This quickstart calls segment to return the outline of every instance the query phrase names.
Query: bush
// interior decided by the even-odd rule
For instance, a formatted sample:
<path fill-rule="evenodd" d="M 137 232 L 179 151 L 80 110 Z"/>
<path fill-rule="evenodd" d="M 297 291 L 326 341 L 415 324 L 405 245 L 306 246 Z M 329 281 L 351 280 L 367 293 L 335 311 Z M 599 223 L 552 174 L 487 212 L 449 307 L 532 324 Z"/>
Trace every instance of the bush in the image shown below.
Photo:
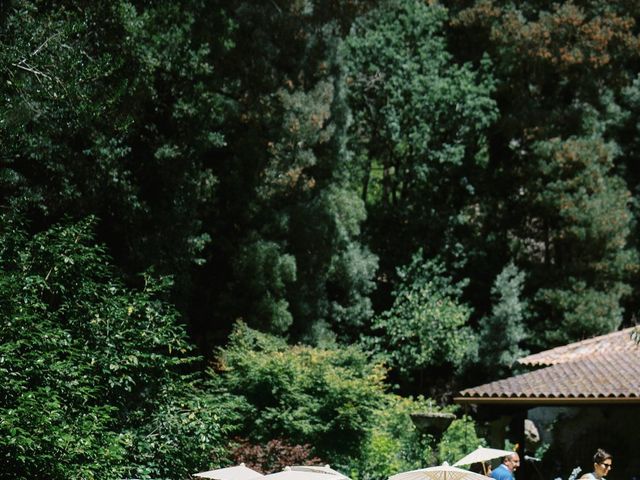
<path fill-rule="evenodd" d="M 231 335 L 228 345 L 219 351 L 218 366 L 222 383 L 230 392 L 244 397 L 251 408 L 241 434 L 254 444 L 264 444 L 273 439 L 282 439 L 293 445 L 312 445 L 314 454 L 323 459 L 331 459 L 331 463 L 338 463 L 358 453 L 372 426 L 374 413 L 383 405 L 385 372 L 381 365 L 371 364 L 365 354 L 357 348 L 323 349 L 304 346 L 288 346 L 284 340 L 252 330 L 242 323 L 237 323 Z"/>
<path fill-rule="evenodd" d="M 445 432 L 438 446 L 438 454 L 440 463 L 446 461 L 451 465 L 478 447 L 486 444 L 485 440 L 477 435 L 474 421 L 469 417 L 465 415 L 462 418 L 454 420 Z"/>
<path fill-rule="evenodd" d="M 352 462 L 351 477 L 355 480 L 378 480 L 385 479 L 398 472 L 416 469 L 439 464 L 446 460 L 452 463 L 479 445 L 484 444 L 484 440 L 476 436 L 474 422 L 467 416 L 454 420 L 439 441 L 431 435 L 418 430 L 409 416 L 413 413 L 429 411 L 434 412 L 452 410 L 435 407 L 432 401 L 421 397 L 413 398 L 405 398 L 388 394 L 386 398 L 385 406 L 376 412 L 371 433 L 362 448 L 360 456 Z"/>
<path fill-rule="evenodd" d="M 286 466 L 299 465 L 307 465 L 320 464 L 321 460 L 317 457 L 313 457 L 311 446 L 307 444 L 303 445 L 291 445 L 280 439 L 273 439 L 262 445 L 252 444 L 246 439 L 236 439 L 237 445 L 231 452 L 231 456 L 236 464 L 244 463 L 248 467 L 255 469 L 264 473 L 271 473 L 282 471 Z"/>
<path fill-rule="evenodd" d="M 141 290 L 128 289 L 119 279 L 102 247 L 93 244 L 93 219 L 70 225 L 60 225 L 29 237 L 17 222 L 4 215 L 0 220 L 0 336 L 0 454 L 0 477 L 14 480 L 38 478 L 60 479 L 183 478 L 211 459 L 225 456 L 227 436 L 237 422 L 239 399 L 212 390 L 212 380 L 185 373 L 199 368 L 173 307 L 162 300 L 170 283 L 146 274 Z"/>

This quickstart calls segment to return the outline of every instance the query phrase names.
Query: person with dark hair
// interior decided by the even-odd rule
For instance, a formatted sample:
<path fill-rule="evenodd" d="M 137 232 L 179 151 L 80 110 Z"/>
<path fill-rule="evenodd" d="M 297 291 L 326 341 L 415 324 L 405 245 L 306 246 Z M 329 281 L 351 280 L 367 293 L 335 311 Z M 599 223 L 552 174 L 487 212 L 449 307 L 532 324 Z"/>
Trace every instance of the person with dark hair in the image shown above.
<path fill-rule="evenodd" d="M 594 465 L 594 470 L 592 473 L 588 473 L 579 478 L 581 480 L 600 480 L 604 478 L 609 473 L 612 468 L 612 455 L 604 450 L 599 448 L 594 455 L 593 459 Z"/>
<path fill-rule="evenodd" d="M 478 462 L 474 463 L 469 466 L 469 470 L 475 473 L 476 473 L 490 477 L 491 475 L 492 467 L 490 463 L 486 462 L 482 461 L 484 462 Z"/>
<path fill-rule="evenodd" d="M 518 468 L 520 464 L 520 460 L 519 456 L 517 452 L 513 452 L 513 453 L 504 457 L 501 464 L 491 472 L 490 476 L 495 480 L 514 480 L 513 472 Z"/>

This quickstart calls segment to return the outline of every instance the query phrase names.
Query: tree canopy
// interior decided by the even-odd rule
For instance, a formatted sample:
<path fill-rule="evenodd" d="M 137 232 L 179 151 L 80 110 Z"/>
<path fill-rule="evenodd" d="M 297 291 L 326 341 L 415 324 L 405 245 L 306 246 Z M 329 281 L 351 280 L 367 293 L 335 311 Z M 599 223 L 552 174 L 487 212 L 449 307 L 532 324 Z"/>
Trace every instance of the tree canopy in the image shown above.
<path fill-rule="evenodd" d="M 155 0 L 78 1 L 10 0 L 0 3 L 0 373 L 0 478 L 37 478 L 44 469 L 53 478 L 182 478 L 202 468 L 281 450 L 289 458 L 338 458 L 345 468 L 361 468 L 363 480 L 387 477 L 391 465 L 410 468 L 457 452 L 462 437 L 477 439 L 468 419 L 456 423 L 441 446 L 409 426 L 408 411 L 435 407 L 472 378 L 494 379 L 508 374 L 516 357 L 635 324 L 639 306 L 640 145 L 639 6 L 630 1 L 398 0 Z"/>
<path fill-rule="evenodd" d="M 113 269 L 103 248 L 93 243 L 93 221 L 57 226 L 31 237 L 8 216 L 3 216 L 0 234 L 0 290 L 2 323 L 0 327 L 0 371 L 4 380 L 0 388 L 0 451 L 3 476 L 24 479 L 46 476 L 53 479 L 120 478 L 131 476 L 162 478 L 188 475 L 209 457 L 224 455 L 228 438 L 238 424 L 238 402 L 225 392 L 216 393 L 210 380 L 198 371 L 197 360 L 183 328 L 176 320 L 177 311 L 163 299 L 170 284 L 146 274 L 140 289 L 127 288 Z"/>

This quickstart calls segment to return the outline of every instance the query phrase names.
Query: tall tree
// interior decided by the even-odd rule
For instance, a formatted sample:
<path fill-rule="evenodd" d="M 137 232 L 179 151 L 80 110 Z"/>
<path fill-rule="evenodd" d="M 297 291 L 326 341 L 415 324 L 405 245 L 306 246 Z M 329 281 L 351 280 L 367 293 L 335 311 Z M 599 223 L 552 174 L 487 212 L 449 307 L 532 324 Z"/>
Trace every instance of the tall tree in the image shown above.
<path fill-rule="evenodd" d="M 496 118 L 495 104 L 491 97 L 493 83 L 486 64 L 480 69 L 456 63 L 448 51 L 444 27 L 449 14 L 442 6 L 416 1 L 387 1 L 358 21 L 347 42 L 345 55 L 348 60 L 349 103 L 354 113 L 351 141 L 359 162 L 363 196 L 368 208 L 367 233 L 374 249 L 381 259 L 381 279 L 392 279 L 398 266 L 408 263 L 412 254 L 421 247 L 428 256 L 441 255 L 451 268 L 465 249 L 461 247 L 479 228 L 476 213 L 476 182 L 487 161 L 484 131 Z"/>
<path fill-rule="evenodd" d="M 621 298 L 631 292 L 627 279 L 637 263 L 637 254 L 626 246 L 631 220 L 630 195 L 621 179 L 611 173 L 613 166 L 612 147 L 597 138 L 584 138 L 556 139 L 535 144 L 532 154 L 537 161 L 539 177 L 529 184 L 530 190 L 524 194 L 531 209 L 525 231 L 526 238 L 516 242 L 520 249 L 521 260 L 535 278 L 534 304 L 544 322 L 533 327 L 551 344 L 563 343 L 598 333 L 604 333 L 617 329 L 622 321 Z"/>
<path fill-rule="evenodd" d="M 633 16 L 638 12 L 626 7 L 628 2 L 558 2 L 550 6 L 538 2 L 482 1 L 455 1 L 455 14 L 450 35 L 457 58 L 479 62 L 488 53 L 493 61 L 497 83 L 496 98 L 501 116 L 490 131 L 489 172 L 483 193 L 487 235 L 491 242 L 487 249 L 512 258 L 528 273 L 524 294 L 531 301 L 532 313 L 527 325 L 539 334 L 530 337 L 530 345 L 539 348 L 614 329 L 622 322 L 621 300 L 628 287 L 628 275 L 636 269 L 637 260 L 626 244 L 631 220 L 627 188 L 613 168 L 617 146 L 609 141 L 612 126 L 620 117 L 619 97 L 621 89 L 631 81 L 632 66 L 638 59 L 638 41 Z"/>
<path fill-rule="evenodd" d="M 203 287 L 210 291 L 208 307 L 215 312 L 206 319 L 209 330 L 213 324 L 230 327 L 232 319 L 241 318 L 252 326 L 275 333 L 311 340 L 330 339 L 334 333 L 347 340 L 371 312 L 368 297 L 377 261 L 360 242 L 360 225 L 365 215 L 364 207 L 349 179 L 349 155 L 344 144 L 349 111 L 344 100 L 342 61 L 338 54 L 338 46 L 352 18 L 365 2 L 329 2 L 308 0 L 256 3 L 243 1 L 221 2 L 236 26 L 233 49 L 220 65 L 222 73 L 234 81 L 235 114 L 227 119 L 225 134 L 227 145 L 215 170 L 220 180 L 215 209 L 207 219 L 213 240 L 209 267 L 203 271 Z"/>
<path fill-rule="evenodd" d="M 0 205 L 23 212 L 31 219 L 34 230 L 43 229 L 65 215 L 97 215 L 99 234 L 121 267 L 133 274 L 152 265 L 175 276 L 179 302 L 187 305 L 190 276 L 194 262 L 198 262 L 207 237 L 199 217 L 202 206 L 210 200 L 216 181 L 210 170 L 213 152 L 224 143 L 220 131 L 226 108 L 220 78 L 214 70 L 212 60 L 225 50 L 227 25 L 216 10 L 197 0 L 146 2 L 50 2 L 35 0 L 15 0 L 3 3 L 0 47 L 2 96 L 0 131 L 3 138 L 0 156 Z"/>

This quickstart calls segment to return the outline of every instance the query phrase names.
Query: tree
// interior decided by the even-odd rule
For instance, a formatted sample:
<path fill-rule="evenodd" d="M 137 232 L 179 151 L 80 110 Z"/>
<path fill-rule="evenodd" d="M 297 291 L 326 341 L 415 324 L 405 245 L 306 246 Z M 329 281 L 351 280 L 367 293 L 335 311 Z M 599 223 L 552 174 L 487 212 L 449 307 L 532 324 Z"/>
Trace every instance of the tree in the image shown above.
<path fill-rule="evenodd" d="M 532 308 L 526 327 L 533 333 L 527 341 L 529 347 L 539 349 L 609 331 L 620 325 L 629 274 L 636 270 L 636 261 L 627 240 L 631 220 L 628 191 L 613 166 L 620 146 L 610 141 L 614 129 L 627 114 L 621 109 L 620 94 L 633 78 L 638 55 L 634 16 L 638 10 L 625 2 L 559 2 L 549 6 L 541 2 L 482 1 L 455 1 L 450 40 L 457 59 L 479 64 L 487 53 L 493 62 L 497 88 L 495 96 L 500 112 L 500 118 L 489 131 L 489 172 L 482 191 L 488 258 L 495 258 L 499 266 L 511 260 L 528 273 L 523 295 Z"/>
<path fill-rule="evenodd" d="M 117 1 L 54 5 L 37 0 L 17 0 L 3 3 L 2 81 L 2 144 L 0 158 L 0 205 L 23 212 L 35 231 L 46 228 L 66 214 L 97 216 L 97 232 L 122 270 L 132 276 L 150 267 L 174 277 L 173 298 L 205 353 L 224 340 L 234 320 L 241 317 L 255 326 L 297 338 L 330 338 L 336 333 L 346 340 L 372 312 L 368 297 L 377 260 L 359 240 L 365 207 L 350 187 L 345 135 L 348 113 L 344 100 L 341 60 L 336 51 L 352 19 L 367 6 L 367 1 L 345 2 L 298 1 L 268 2 L 257 7 L 252 2 L 187 0 L 150 2 Z"/>
<path fill-rule="evenodd" d="M 381 277 L 392 281 L 396 267 L 408 262 L 412 253 L 422 247 L 428 256 L 440 255 L 452 269 L 472 232 L 479 229 L 476 216 L 476 182 L 486 163 L 485 129 L 496 119 L 495 104 L 491 97 L 494 87 L 487 61 L 478 70 L 467 64 L 457 64 L 448 51 L 444 29 L 449 15 L 444 7 L 417 1 L 387 1 L 358 20 L 346 42 L 348 97 L 354 120 L 350 130 L 350 141 L 359 163 L 362 196 L 367 205 L 366 233 L 381 262 Z"/>
<path fill-rule="evenodd" d="M 0 370 L 3 380 L 0 390 L 0 477 L 10 479 L 27 479 L 45 476 L 52 479 L 183 478 L 212 459 L 219 462 L 226 452 L 226 443 L 237 421 L 238 401 L 223 391 L 212 388 L 214 384 L 199 372 L 198 358 L 194 357 L 174 308 L 164 300 L 169 283 L 146 275 L 141 290 L 126 288 L 113 269 L 103 247 L 95 244 L 93 237 L 94 220 L 58 225 L 31 237 L 18 222 L 3 214 L 0 233 L 0 313 L 3 319 L 0 329 Z"/>
<path fill-rule="evenodd" d="M 637 121 L 637 116 L 640 111 L 640 77 L 636 76 L 632 83 L 622 90 L 617 122 L 611 122 L 611 127 L 608 132 L 608 136 L 613 139 L 619 148 L 618 154 L 615 158 L 616 170 L 625 182 L 632 196 L 633 200 L 630 205 L 633 221 L 631 227 L 631 233 L 629 237 L 629 246 L 637 252 L 640 248 L 638 230 L 638 204 L 637 199 L 640 192 L 640 172 L 635 161 L 640 151 L 640 126 Z M 640 311 L 640 297 L 632 293 L 624 304 L 627 313 L 626 317 L 630 317 L 628 324 L 634 323 Z M 633 292 L 637 292 L 640 279 L 636 273 L 631 276 L 629 280 Z"/>
<path fill-rule="evenodd" d="M 523 341 L 526 337 L 524 326 L 524 322 L 526 318 L 527 306 L 521 299 L 525 275 L 511 262 L 504 267 L 502 271 L 496 278 L 492 290 L 493 309 L 491 315 L 479 322 L 480 326 L 479 339 L 479 356 L 489 372 L 489 378 L 501 378 L 510 374 L 513 363 L 525 353 L 521 347 Z"/>
<path fill-rule="evenodd" d="M 422 394 L 424 389 L 431 388 L 431 393 L 442 393 L 437 391 L 443 385 L 437 385 L 434 379 L 446 377 L 443 372 L 458 373 L 477 356 L 477 338 L 468 323 L 471 312 L 469 307 L 460 302 L 460 297 L 465 283 L 455 283 L 446 274 L 443 264 L 434 260 L 424 260 L 420 251 L 408 265 L 398 269 L 399 283 L 392 293 L 394 300 L 393 305 L 374 319 L 372 336 L 363 338 L 365 342 L 387 357 L 391 368 L 398 372 L 406 388 L 415 388 Z"/>
<path fill-rule="evenodd" d="M 361 242 L 360 225 L 365 217 L 364 205 L 352 188 L 349 176 L 349 156 L 345 142 L 348 113 L 344 98 L 342 60 L 338 54 L 338 46 L 353 17 L 368 2 L 330 2 L 305 0 L 263 3 L 237 1 L 220 3 L 236 26 L 233 36 L 234 48 L 219 63 L 220 72 L 231 80 L 230 94 L 237 100 L 223 130 L 227 144 L 215 172 L 220 181 L 215 200 L 216 208 L 207 219 L 213 241 L 203 283 L 210 311 L 216 312 L 204 328 L 230 327 L 232 320 L 241 319 L 249 325 L 272 333 L 313 342 L 337 338 L 348 341 L 371 314 L 369 296 L 377 260 Z"/>
<path fill-rule="evenodd" d="M 561 344 L 590 335 L 607 333 L 618 328 L 622 321 L 622 297 L 631 293 L 627 279 L 637 264 L 636 252 L 629 249 L 626 244 L 631 222 L 630 195 L 621 179 L 610 173 L 613 168 L 613 148 L 597 138 L 571 138 L 565 141 L 558 139 L 535 144 L 535 155 L 539 160 L 539 170 L 542 174 L 534 184 L 531 194 L 532 213 L 529 218 L 532 233 L 529 237 L 538 241 L 520 244 L 523 256 L 529 259 L 529 269 L 536 278 L 539 286 L 534 297 L 534 306 L 546 320 L 541 329 L 550 344 Z"/>
<path fill-rule="evenodd" d="M 96 232 L 120 268 L 133 277 L 149 267 L 174 277 L 174 299 L 184 313 L 191 299 L 194 270 L 203 260 L 203 250 L 210 239 L 202 223 L 203 211 L 212 203 L 217 181 L 212 171 L 217 151 L 225 144 L 221 129 L 229 105 L 222 77 L 214 70 L 214 61 L 229 48 L 227 33 L 230 26 L 217 10 L 198 0 L 146 2 L 65 2 L 54 4 L 37 0 L 3 1 L 1 58 L 2 96 L 0 132 L 4 140 L 0 149 L 0 205 L 24 213 L 34 231 L 46 229 L 64 216 L 97 216 Z"/>

